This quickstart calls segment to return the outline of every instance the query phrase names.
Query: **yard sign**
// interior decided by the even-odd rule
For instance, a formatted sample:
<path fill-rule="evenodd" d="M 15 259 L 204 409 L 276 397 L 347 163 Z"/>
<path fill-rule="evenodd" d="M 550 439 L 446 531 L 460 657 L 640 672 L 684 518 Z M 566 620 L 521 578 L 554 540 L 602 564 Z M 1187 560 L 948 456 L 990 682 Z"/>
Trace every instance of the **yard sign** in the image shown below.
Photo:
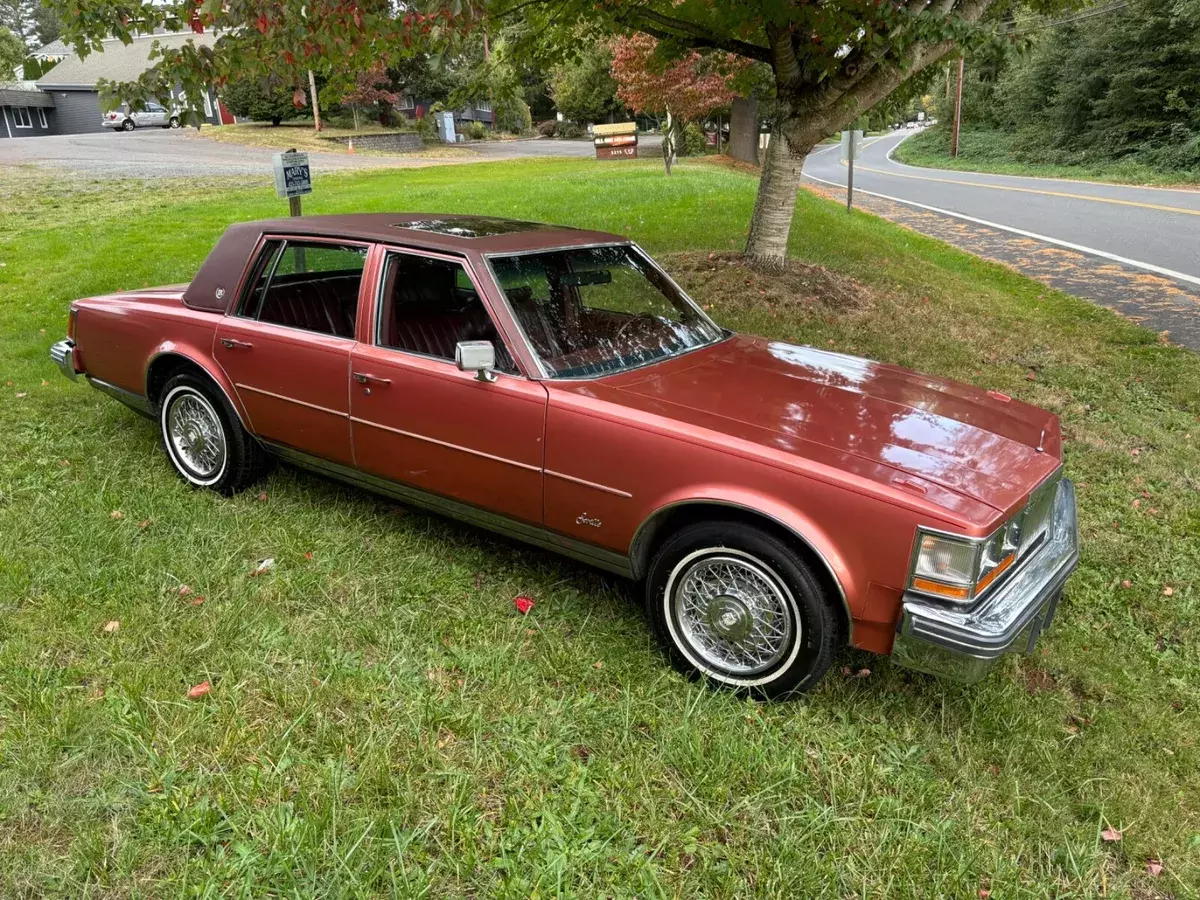
<path fill-rule="evenodd" d="M 292 150 L 274 154 L 274 171 L 277 196 L 289 198 L 292 215 L 300 215 L 300 197 L 312 192 L 310 168 L 307 153 Z"/>

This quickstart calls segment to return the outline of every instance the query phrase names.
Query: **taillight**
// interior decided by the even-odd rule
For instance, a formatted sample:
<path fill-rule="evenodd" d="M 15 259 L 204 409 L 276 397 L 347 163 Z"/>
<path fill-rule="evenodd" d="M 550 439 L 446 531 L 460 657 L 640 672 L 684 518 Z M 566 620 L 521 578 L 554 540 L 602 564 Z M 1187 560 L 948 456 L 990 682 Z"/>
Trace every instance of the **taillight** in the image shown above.
<path fill-rule="evenodd" d="M 75 340 L 76 328 L 77 311 L 73 306 L 69 311 L 67 330 L 67 337 L 72 340 Z"/>

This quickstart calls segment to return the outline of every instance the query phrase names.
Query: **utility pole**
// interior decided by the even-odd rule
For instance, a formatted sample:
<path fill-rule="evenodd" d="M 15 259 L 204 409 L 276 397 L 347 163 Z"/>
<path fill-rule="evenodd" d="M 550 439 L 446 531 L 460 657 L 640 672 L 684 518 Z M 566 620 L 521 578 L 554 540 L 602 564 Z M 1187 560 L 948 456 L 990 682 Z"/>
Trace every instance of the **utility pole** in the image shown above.
<path fill-rule="evenodd" d="M 962 101 L 963 82 L 964 78 L 965 58 L 960 57 L 958 67 L 957 87 L 955 99 L 954 118 L 951 140 L 950 156 L 955 159 L 958 154 L 961 123 Z"/>
<path fill-rule="evenodd" d="M 491 82 L 491 78 L 489 77 L 489 113 L 493 130 L 495 130 L 496 120 L 496 116 L 494 108 L 494 93 Z M 490 60 L 490 53 L 488 33 L 485 29 L 483 33 L 483 41 L 484 61 L 486 66 Z"/>
<path fill-rule="evenodd" d="M 846 207 L 849 214 L 852 209 L 854 165 L 855 153 L 855 139 L 856 133 L 854 129 L 854 123 L 851 123 L 848 142 L 847 201 Z"/>
<path fill-rule="evenodd" d="M 308 74 L 310 89 L 310 94 L 314 118 L 315 131 L 320 133 L 321 129 L 320 112 L 314 73 L 310 68 Z"/>

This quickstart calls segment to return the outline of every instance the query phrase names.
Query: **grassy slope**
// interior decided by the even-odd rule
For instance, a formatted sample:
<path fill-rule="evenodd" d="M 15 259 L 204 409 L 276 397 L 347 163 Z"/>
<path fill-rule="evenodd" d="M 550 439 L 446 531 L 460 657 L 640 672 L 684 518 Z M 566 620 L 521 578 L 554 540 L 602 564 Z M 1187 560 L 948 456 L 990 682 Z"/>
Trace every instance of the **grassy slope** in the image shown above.
<path fill-rule="evenodd" d="M 1200 172 L 1164 172 L 1136 162 L 1098 162 L 1075 165 L 1046 164 L 1020 161 L 1008 150 L 1013 136 L 1002 132 L 966 131 L 961 134 L 959 155 L 955 158 L 949 157 L 949 139 L 943 125 L 916 134 L 900 144 L 894 154 L 895 158 L 909 165 L 1013 175 L 1091 180 L 1127 184 L 1167 186 L 1192 186 L 1200 184 Z"/>
<path fill-rule="evenodd" d="M 153 426 L 92 391 L 61 379 L 45 357 L 74 296 L 188 278 L 228 220 L 279 214 L 270 189 L 105 191 L 110 203 L 67 203 L 80 184 L 45 186 L 35 216 L 6 201 L 0 231 L 0 673 L 0 894 L 164 893 L 405 894 L 526 896 L 559 892 L 621 895 L 973 897 L 984 886 L 996 897 L 1192 895 L 1200 879 L 1200 637 L 1199 360 L 1106 312 L 885 222 L 801 194 L 793 252 L 861 279 L 879 298 L 872 309 L 829 320 L 733 299 L 713 312 L 729 326 L 848 350 L 997 388 L 1060 411 L 1068 438 L 1068 473 L 1079 482 L 1085 557 L 1037 660 L 1007 659 L 996 676 L 969 690 L 904 673 L 885 660 L 853 655 L 844 664 L 874 670 L 863 680 L 834 676 L 807 701 L 762 707 L 688 683 L 667 669 L 627 588 L 586 569 L 284 469 L 254 492 L 227 500 L 185 489 L 163 461 Z M 310 211 L 413 209 L 511 214 L 631 233 L 653 251 L 738 247 L 754 195 L 751 177 L 701 164 L 682 165 L 666 180 L 657 164 L 540 161 L 323 178 Z M 187 687 L 209 679 L 214 691 L 203 701 L 185 701 Z M 510 602 L 522 590 L 539 603 L 523 620 Z M 258 579 L 246 574 L 267 555 L 277 565 Z M 1150 856 L 1167 864 L 1158 880 L 1143 874 Z M 1120 844 L 1100 840 L 1106 825 L 1125 828 Z"/>

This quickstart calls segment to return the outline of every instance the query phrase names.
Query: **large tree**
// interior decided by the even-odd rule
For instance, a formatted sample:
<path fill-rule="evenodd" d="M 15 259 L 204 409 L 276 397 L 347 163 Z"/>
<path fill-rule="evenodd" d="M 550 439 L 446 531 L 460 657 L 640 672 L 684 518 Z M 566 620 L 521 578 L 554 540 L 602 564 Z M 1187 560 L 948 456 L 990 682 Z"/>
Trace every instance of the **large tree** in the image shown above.
<path fill-rule="evenodd" d="M 556 29 L 573 29 L 583 22 L 618 33 L 641 33 L 654 37 L 675 54 L 727 52 L 771 66 L 776 106 L 771 144 L 764 164 L 746 252 L 762 264 L 779 265 L 785 256 L 803 159 L 817 142 L 852 123 L 906 81 L 957 50 L 988 39 L 988 23 L 1022 3 L 1044 10 L 1079 4 L 1080 0 L 760 0 L 627 0 L 598 3 L 594 0 L 491 0 L 487 14 L 501 21 L 513 15 L 536 21 L 532 32 L 542 36 Z"/>

